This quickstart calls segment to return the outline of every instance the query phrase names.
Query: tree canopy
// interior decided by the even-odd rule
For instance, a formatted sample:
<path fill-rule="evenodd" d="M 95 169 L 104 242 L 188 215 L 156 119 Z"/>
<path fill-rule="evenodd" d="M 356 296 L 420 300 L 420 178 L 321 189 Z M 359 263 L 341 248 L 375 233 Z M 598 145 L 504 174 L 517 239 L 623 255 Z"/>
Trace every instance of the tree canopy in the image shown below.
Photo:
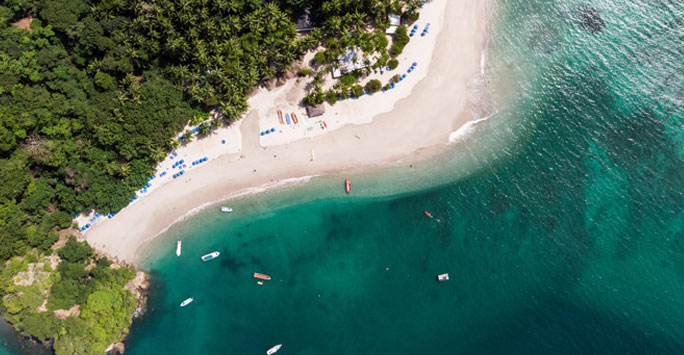
<path fill-rule="evenodd" d="M 416 14 L 419 0 L 150 0 L 7 0 L 0 3 L 0 180 L 0 262 L 37 251 L 48 255 L 59 231 L 70 227 L 73 216 L 83 211 L 116 212 L 126 205 L 174 145 L 175 138 L 190 122 L 203 121 L 211 109 L 218 109 L 227 120 L 238 119 L 247 109 L 246 95 L 256 85 L 289 70 L 291 63 L 305 51 L 324 46 L 317 59 L 326 64 L 352 46 L 380 56 L 378 63 L 388 61 L 388 42 L 383 32 L 389 13 Z M 130 269 L 111 270 L 106 259 L 95 257 L 87 244 L 70 240 L 57 253 L 63 259 L 45 285 L 17 290 L 4 276 L 17 274 L 11 262 L 3 268 L 3 304 L 9 319 L 22 333 L 43 339 L 54 338 L 56 352 L 74 354 L 100 352 L 105 344 L 117 339 L 130 322 L 132 295 L 121 289 L 130 276 Z M 307 99 L 313 103 L 333 102 L 352 91 L 358 96 L 363 90 L 354 76 L 347 87 L 325 93 L 319 85 L 323 74 L 319 71 L 313 77 L 319 82 Z M 79 303 L 83 316 L 59 321 L 48 312 L 36 312 L 36 303 L 47 294 L 47 310 L 66 309 Z M 313 32 L 297 37 L 293 20 L 305 9 L 309 9 L 319 26 Z M 211 134 L 207 122 L 200 127 L 203 134 Z M 222 122 L 212 121 L 213 128 Z"/>

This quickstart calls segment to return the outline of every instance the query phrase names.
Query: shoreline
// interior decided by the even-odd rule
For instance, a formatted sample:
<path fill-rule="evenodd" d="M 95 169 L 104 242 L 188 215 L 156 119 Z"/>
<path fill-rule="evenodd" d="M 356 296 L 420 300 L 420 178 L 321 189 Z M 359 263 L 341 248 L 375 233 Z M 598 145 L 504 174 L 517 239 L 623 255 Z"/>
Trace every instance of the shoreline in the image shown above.
<path fill-rule="evenodd" d="M 387 167 L 401 160 L 422 159 L 433 156 L 448 147 L 450 135 L 472 120 L 466 100 L 467 87 L 471 79 L 480 73 L 482 56 L 486 42 L 486 2 L 468 0 L 461 2 L 447 2 L 443 17 L 445 22 L 437 36 L 437 43 L 426 76 L 410 88 L 410 94 L 391 103 L 392 110 L 372 117 L 372 122 L 364 124 L 347 124 L 332 132 L 281 145 L 264 147 L 260 145 L 258 136 L 260 119 L 257 108 L 251 109 L 239 125 L 243 146 L 239 153 L 226 153 L 190 171 L 181 179 L 176 179 L 158 187 L 117 214 L 115 218 L 95 225 L 85 234 L 85 239 L 100 252 L 126 262 L 137 263 L 140 249 L 175 224 L 219 201 L 289 185 L 289 181 L 307 180 L 314 176 L 365 171 L 380 167 Z M 382 100 L 386 93 L 362 98 L 367 101 Z M 310 161 L 310 151 L 315 149 L 316 161 Z M 355 105 L 357 102 L 337 104 Z"/>

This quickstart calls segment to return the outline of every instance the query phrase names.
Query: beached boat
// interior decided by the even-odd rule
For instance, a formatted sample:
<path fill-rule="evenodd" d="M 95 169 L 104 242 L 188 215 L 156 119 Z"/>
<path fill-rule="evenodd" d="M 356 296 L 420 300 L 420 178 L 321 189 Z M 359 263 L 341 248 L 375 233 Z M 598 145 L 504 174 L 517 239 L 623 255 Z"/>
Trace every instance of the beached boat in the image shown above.
<path fill-rule="evenodd" d="M 298 124 L 298 119 L 294 112 L 292 113 L 291 114 L 292 119 L 295 124 Z"/>
<path fill-rule="evenodd" d="M 281 110 L 277 110 L 277 113 L 279 121 L 280 124 L 284 124 L 282 112 Z"/>
<path fill-rule="evenodd" d="M 432 214 L 426 211 L 424 211 L 425 215 L 430 218 L 433 218 L 433 216 L 431 215 Z"/>
<path fill-rule="evenodd" d="M 233 209 L 227 206 L 222 206 L 220 210 L 222 211 L 220 212 L 224 212 L 229 213 L 233 211 Z"/>
<path fill-rule="evenodd" d="M 266 353 L 267 355 L 271 355 L 277 352 L 282 346 L 282 344 L 278 344 L 269 349 Z"/>
<path fill-rule="evenodd" d="M 350 179 L 346 179 L 345 182 L 345 189 L 346 193 L 350 193 L 351 191 Z"/>
<path fill-rule="evenodd" d="M 285 117 L 287 124 L 290 124 L 291 122 L 290 115 L 288 114 L 286 114 Z"/>
<path fill-rule="evenodd" d="M 203 256 L 201 258 L 202 261 L 205 262 L 209 261 L 216 258 L 220 255 L 220 252 L 216 251 L 211 253 L 210 253 Z"/>
<path fill-rule="evenodd" d="M 440 274 L 437 276 L 438 280 L 438 281 L 442 282 L 450 280 L 449 279 L 449 274 L 447 273 L 443 273 L 445 274 Z"/>
<path fill-rule="evenodd" d="M 271 280 L 271 277 L 267 275 L 255 272 L 253 275 L 254 278 L 265 280 Z"/>
<path fill-rule="evenodd" d="M 194 298 L 190 297 L 192 298 L 189 298 L 183 301 L 180 305 L 180 307 L 184 307 L 193 302 L 194 300 Z"/>
<path fill-rule="evenodd" d="M 179 256 L 181 255 L 181 245 L 182 243 L 179 239 L 177 242 L 176 255 Z"/>

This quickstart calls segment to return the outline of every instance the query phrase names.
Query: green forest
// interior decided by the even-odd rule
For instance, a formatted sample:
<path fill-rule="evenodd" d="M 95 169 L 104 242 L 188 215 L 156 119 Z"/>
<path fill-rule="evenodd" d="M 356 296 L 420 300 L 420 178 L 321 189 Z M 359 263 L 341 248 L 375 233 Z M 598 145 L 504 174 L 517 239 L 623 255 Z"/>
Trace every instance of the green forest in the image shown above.
<path fill-rule="evenodd" d="M 154 168 L 178 142 L 174 138 L 194 118 L 207 116 L 215 108 L 225 122 L 213 121 L 214 125 L 238 119 L 248 109 L 246 96 L 255 86 L 286 72 L 305 52 L 324 46 L 318 59 L 329 68 L 346 47 L 355 46 L 380 54 L 387 63 L 393 54 L 382 31 L 388 26 L 387 15 L 397 13 L 410 22 L 416 19 L 420 1 L 414 0 L 96 0 L 1 0 L 0 5 L 0 181 L 0 258 L 3 262 L 3 276 L 11 277 L 33 260 L 53 254 L 51 247 L 71 226 L 75 213 L 94 210 L 106 214 L 121 210 L 154 173 Z M 118 319 L 98 329 L 98 344 L 78 344 L 83 349 L 68 348 L 63 338 L 78 339 L 94 329 L 102 305 L 116 306 L 116 316 L 131 317 L 130 299 L 121 288 L 130 275 L 122 271 L 110 274 L 108 260 L 88 254 L 85 258 L 73 258 L 59 251 L 61 261 L 43 286 L 49 288 L 48 310 L 82 306 L 81 316 L 56 323 L 47 320 L 49 312 L 35 313 L 35 299 L 2 302 L 2 312 L 18 330 L 41 339 L 54 339 L 57 353 L 100 353 L 102 343 L 118 337 L 129 324 Z M 295 19 L 308 8 L 317 28 L 305 34 L 296 34 Z M 10 282 L 2 286 L 5 293 L 15 292 Z M 377 91 L 379 82 L 368 88 Z M 97 266 L 86 271 L 89 262 Z"/>

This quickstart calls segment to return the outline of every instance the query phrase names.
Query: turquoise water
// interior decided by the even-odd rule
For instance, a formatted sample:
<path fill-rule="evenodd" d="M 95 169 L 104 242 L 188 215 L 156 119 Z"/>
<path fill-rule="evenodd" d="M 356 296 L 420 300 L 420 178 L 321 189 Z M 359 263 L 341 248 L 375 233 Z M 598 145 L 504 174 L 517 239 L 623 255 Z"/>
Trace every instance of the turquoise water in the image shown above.
<path fill-rule="evenodd" d="M 148 315 L 134 324 L 127 346 L 128 354 L 175 353 L 262 354 L 273 345 L 283 343 L 279 354 L 528 354 L 532 353 L 669 354 L 684 353 L 684 5 L 679 1 L 576 1 L 492 1 L 487 73 L 479 90 L 489 93 L 493 106 L 492 115 L 443 155 L 429 162 L 407 163 L 389 170 L 353 177 L 354 194 L 344 196 L 341 176 L 318 179 L 305 186 L 230 202 L 237 212 L 227 216 L 212 209 L 174 227 L 154 244 L 143 267 L 153 275 Z M 595 35 L 582 27 L 581 8 L 589 3 L 599 11 L 605 27 Z M 254 271 L 269 274 L 274 278 L 260 287 L 251 276 Z M 205 264 L 198 257 L 217 249 L 223 255 Z M 175 258 L 175 239 L 183 239 L 183 256 Z M 450 282 L 436 283 L 436 274 L 449 272 Z M 191 295 L 196 301 L 182 310 L 177 305 Z M 429 210 L 436 219 L 425 218 L 423 210 Z"/>
<path fill-rule="evenodd" d="M 173 228 L 156 246 L 144 266 L 155 276 L 148 317 L 134 325 L 128 344 L 131 355 L 161 352 L 180 354 L 201 353 L 262 354 L 272 345 L 283 343 L 282 354 L 379 354 L 680 353 L 684 352 L 684 111 L 684 28 L 682 3 L 675 1 L 593 1 L 606 26 L 595 35 L 581 27 L 581 1 L 499 1 L 490 8 L 492 18 L 486 82 L 497 111 L 438 160 L 354 178 L 354 196 L 341 194 L 341 176 L 322 180 L 295 190 L 255 197 L 233 204 L 240 213 L 228 217 L 211 210 Z M 197 257 L 214 249 L 222 252 L 220 259 L 204 264 Z M 254 271 L 270 274 L 274 279 L 259 287 L 251 276 Z M 178 259 L 172 254 L 176 238 L 184 239 L 184 255 Z M 178 303 L 191 295 L 197 300 L 191 306 L 179 310 Z M 450 282 L 436 283 L 436 274 L 450 272 Z M 432 211 L 435 221 L 424 217 L 423 210 Z M 412 180 L 420 188 L 411 190 Z"/>
<path fill-rule="evenodd" d="M 213 209 L 174 227 L 157 243 L 143 266 L 154 275 L 149 314 L 135 325 L 127 345 L 130 354 L 169 353 L 262 354 L 274 344 L 284 344 L 279 354 L 473 354 L 684 353 L 684 64 L 684 9 L 679 1 L 592 1 L 606 26 L 596 35 L 581 27 L 580 9 L 587 1 L 500 1 L 492 4 L 487 77 L 496 112 L 438 159 L 354 178 L 354 195 L 343 196 L 341 177 L 327 178 L 293 190 L 257 196 L 230 204 L 239 212 L 226 216 Z M 218 249 L 223 255 L 210 263 L 199 263 L 199 255 Z M 254 271 L 269 274 L 274 279 L 259 287 L 251 276 Z M 176 238 L 184 241 L 181 259 L 173 254 Z M 450 282 L 436 283 L 436 274 L 450 272 Z M 192 295 L 196 302 L 181 310 L 177 304 Z M 435 219 L 424 218 L 423 210 L 431 211 Z"/>

